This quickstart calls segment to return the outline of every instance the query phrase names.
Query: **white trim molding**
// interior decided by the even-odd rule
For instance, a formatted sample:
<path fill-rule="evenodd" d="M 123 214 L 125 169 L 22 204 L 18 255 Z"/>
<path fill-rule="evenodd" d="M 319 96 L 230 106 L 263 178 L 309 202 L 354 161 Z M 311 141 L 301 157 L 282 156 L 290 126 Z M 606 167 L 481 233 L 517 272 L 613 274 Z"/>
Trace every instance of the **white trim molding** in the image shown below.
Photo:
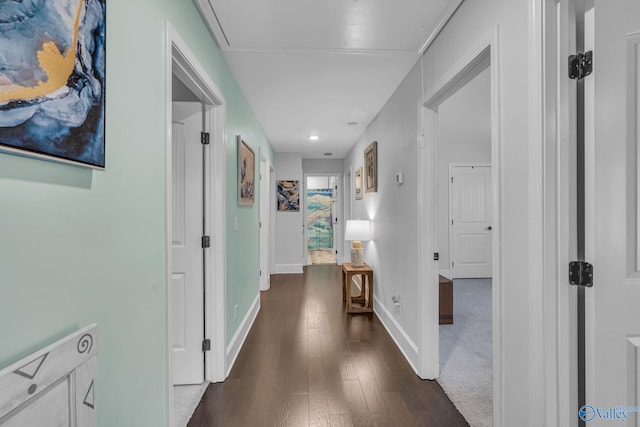
<path fill-rule="evenodd" d="M 418 347 L 386 307 L 378 298 L 374 296 L 374 311 L 380 321 L 396 344 L 414 371 L 418 374 L 418 371 L 416 362 L 418 359 Z"/>
<path fill-rule="evenodd" d="M 275 274 L 299 274 L 303 273 L 303 265 L 301 264 L 276 264 L 275 269 Z"/>
<path fill-rule="evenodd" d="M 258 294 L 230 342 L 226 349 L 226 361 L 227 359 L 226 373 L 225 377 L 228 377 L 231 370 L 248 335 L 248 334 L 256 319 L 260 308 L 260 294 Z"/>
<path fill-rule="evenodd" d="M 545 356 L 545 346 L 549 343 L 545 339 L 545 315 L 554 316 L 553 312 L 546 308 L 544 299 L 545 293 L 544 284 L 545 280 L 544 261 L 545 229 L 545 141 L 545 98 L 543 77 L 546 64 L 544 60 L 543 3 L 538 0 L 529 0 L 529 29 L 528 33 L 529 67 L 528 83 L 529 95 L 529 129 L 528 136 L 529 184 L 528 188 L 529 202 L 528 240 L 529 262 L 529 322 L 528 346 L 532 356 L 528 364 L 529 372 L 529 393 L 531 406 L 542 410 L 529 412 L 529 425 L 554 425 L 545 423 L 546 412 L 549 408 L 545 402 L 553 404 L 549 399 L 557 401 L 556 388 L 547 389 L 545 388 L 548 361 Z"/>

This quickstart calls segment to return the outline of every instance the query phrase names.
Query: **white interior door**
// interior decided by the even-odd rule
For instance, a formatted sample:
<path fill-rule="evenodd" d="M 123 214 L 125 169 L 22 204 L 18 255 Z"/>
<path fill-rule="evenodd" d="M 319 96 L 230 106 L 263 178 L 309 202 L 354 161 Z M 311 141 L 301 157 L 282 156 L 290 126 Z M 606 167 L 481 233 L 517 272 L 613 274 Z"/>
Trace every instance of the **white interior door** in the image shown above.
<path fill-rule="evenodd" d="M 201 384 L 204 380 L 204 359 L 202 349 L 202 344 L 204 333 L 204 310 L 203 306 L 204 270 L 202 239 L 204 229 L 203 158 L 203 146 L 200 141 L 200 136 L 203 126 L 202 103 L 173 102 L 172 148 L 172 279 L 171 294 L 173 309 L 171 320 L 172 336 L 172 375 L 174 384 Z"/>
<path fill-rule="evenodd" d="M 491 167 L 484 165 L 475 165 L 473 166 L 451 166 L 450 193 L 450 223 L 452 266 L 452 278 L 482 278 L 491 277 L 492 271 L 491 202 Z"/>
<path fill-rule="evenodd" d="M 270 235 L 269 230 L 271 210 L 269 208 L 271 195 L 269 181 L 269 167 L 268 162 L 261 151 L 260 156 L 260 221 L 259 225 L 260 241 L 259 247 L 260 259 L 260 290 L 265 291 L 270 288 L 270 272 L 269 261 Z"/>
<path fill-rule="evenodd" d="M 640 64 L 640 2 L 636 0 L 595 0 L 593 9 L 586 11 L 585 50 L 593 50 L 594 58 L 593 74 L 585 78 L 586 236 L 586 260 L 594 266 L 594 287 L 586 289 L 586 401 L 589 406 L 580 414 L 589 426 L 611 425 L 615 421 L 626 421 L 625 425 L 639 426 L 636 412 L 627 412 L 625 420 L 621 411 L 608 412 L 618 420 L 607 419 L 606 410 L 615 407 L 640 407 L 640 232 L 639 138 Z"/>

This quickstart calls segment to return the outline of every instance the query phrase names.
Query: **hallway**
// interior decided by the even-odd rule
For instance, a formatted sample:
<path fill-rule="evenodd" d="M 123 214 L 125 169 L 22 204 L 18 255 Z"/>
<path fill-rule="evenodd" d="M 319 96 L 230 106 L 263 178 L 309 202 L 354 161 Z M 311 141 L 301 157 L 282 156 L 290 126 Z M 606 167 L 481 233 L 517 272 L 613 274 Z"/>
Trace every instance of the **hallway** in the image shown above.
<path fill-rule="evenodd" d="M 347 315 L 340 300 L 340 266 L 308 266 L 303 275 L 273 275 L 269 292 L 261 292 L 261 309 L 228 379 L 224 383 L 210 384 L 188 427 L 230 426 L 340 426 L 359 425 L 390 426 L 468 426 L 436 382 L 419 380 L 378 319 L 367 315 Z"/>

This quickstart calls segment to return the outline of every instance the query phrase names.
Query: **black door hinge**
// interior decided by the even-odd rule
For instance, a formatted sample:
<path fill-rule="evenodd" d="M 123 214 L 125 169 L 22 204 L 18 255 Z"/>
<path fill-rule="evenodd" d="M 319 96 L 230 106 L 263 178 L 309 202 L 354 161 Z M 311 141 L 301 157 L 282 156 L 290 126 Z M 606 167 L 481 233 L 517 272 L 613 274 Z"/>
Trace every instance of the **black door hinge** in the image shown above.
<path fill-rule="evenodd" d="M 201 132 L 201 143 L 204 145 L 209 145 L 210 143 L 210 134 L 207 132 Z"/>
<path fill-rule="evenodd" d="M 593 267 L 591 264 L 584 261 L 574 261 L 569 263 L 569 283 L 576 286 L 593 287 Z"/>
<path fill-rule="evenodd" d="M 576 55 L 570 55 L 568 60 L 569 72 L 569 78 L 577 80 L 581 80 L 591 74 L 593 69 L 593 51 L 589 51 L 584 53 L 579 53 Z"/>
<path fill-rule="evenodd" d="M 210 248 L 210 236 L 202 236 L 202 240 L 201 241 L 203 250 L 205 248 Z"/>
<path fill-rule="evenodd" d="M 210 339 L 204 339 L 202 343 L 202 351 L 205 352 L 210 351 L 211 349 L 211 343 Z"/>

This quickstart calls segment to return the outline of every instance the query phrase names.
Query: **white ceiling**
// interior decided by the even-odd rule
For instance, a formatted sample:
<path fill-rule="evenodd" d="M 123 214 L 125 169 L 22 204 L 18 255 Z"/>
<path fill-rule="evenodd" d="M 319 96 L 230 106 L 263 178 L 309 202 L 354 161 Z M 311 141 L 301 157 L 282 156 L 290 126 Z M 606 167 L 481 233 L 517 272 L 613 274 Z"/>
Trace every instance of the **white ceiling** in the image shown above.
<path fill-rule="evenodd" d="M 194 0 L 216 40 L 275 151 L 303 153 L 303 158 L 327 158 L 323 153 L 332 152 L 331 158 L 343 158 L 409 72 L 424 51 L 463 0 Z M 312 143 L 307 137 L 316 133 L 321 139 Z M 348 122 L 358 122 L 354 127 Z"/>

